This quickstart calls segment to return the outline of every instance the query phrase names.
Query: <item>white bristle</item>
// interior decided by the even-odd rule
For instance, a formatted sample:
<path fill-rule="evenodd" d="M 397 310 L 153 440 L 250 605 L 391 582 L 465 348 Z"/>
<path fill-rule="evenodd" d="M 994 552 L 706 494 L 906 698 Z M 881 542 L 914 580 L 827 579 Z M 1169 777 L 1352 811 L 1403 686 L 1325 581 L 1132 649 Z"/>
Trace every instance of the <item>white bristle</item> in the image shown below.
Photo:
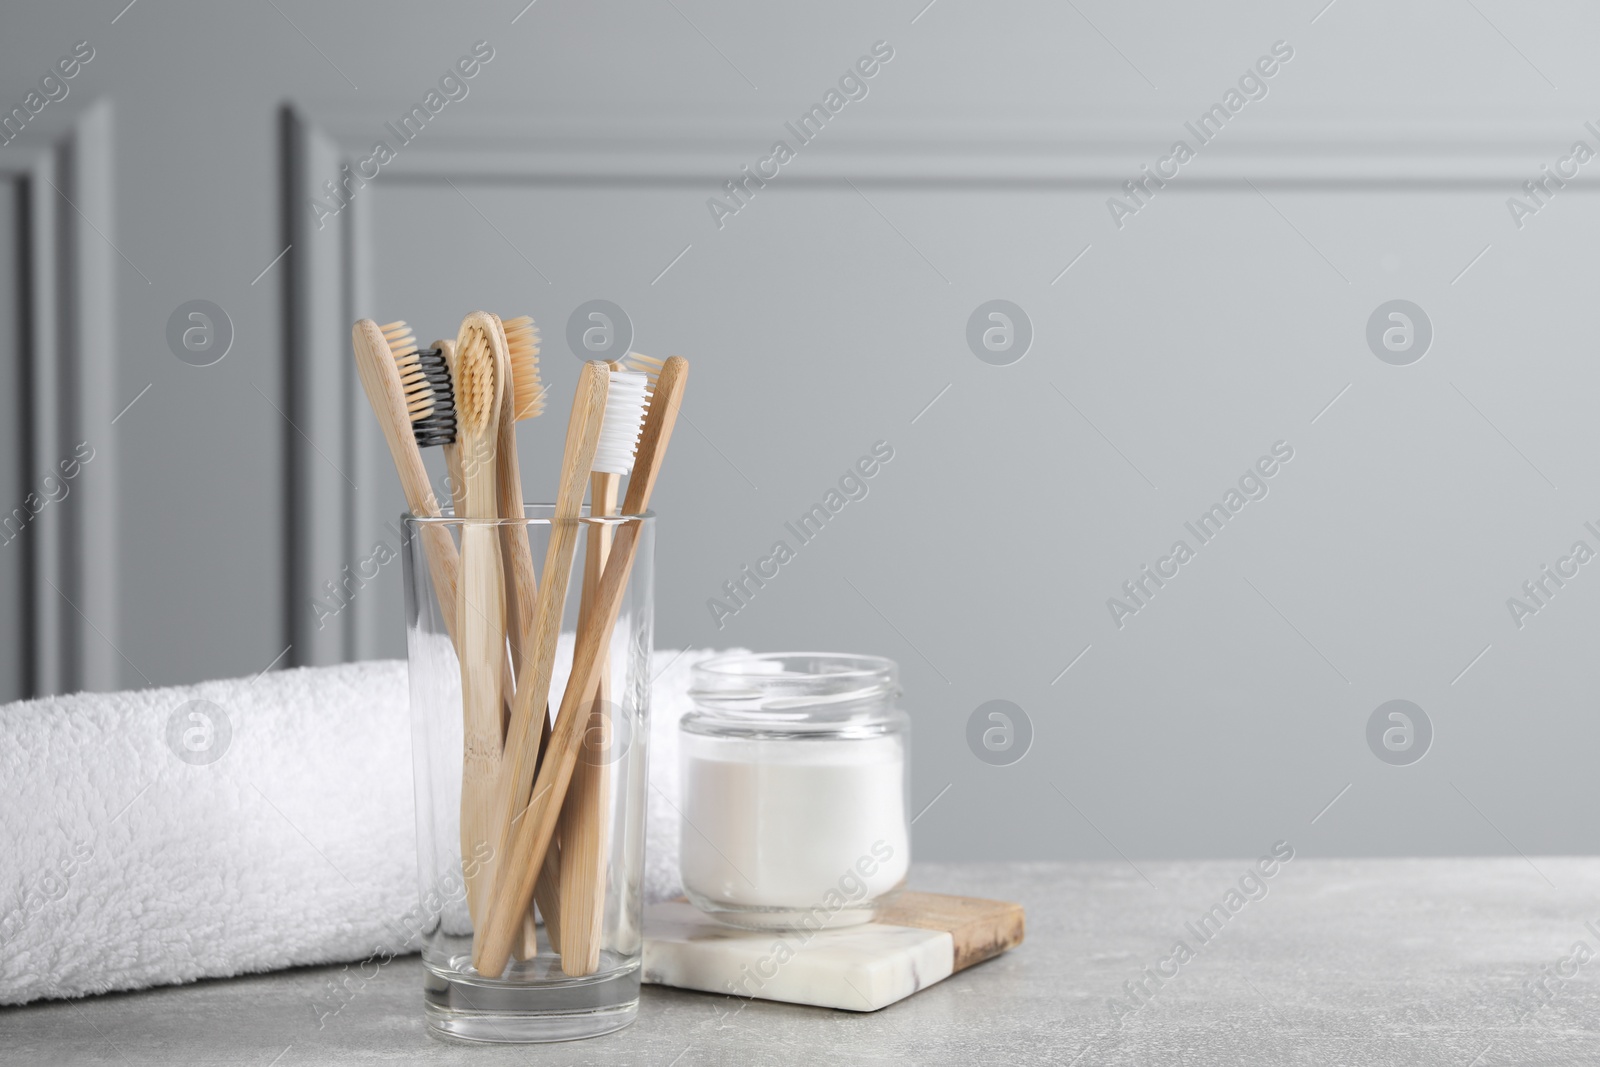
<path fill-rule="evenodd" d="M 592 466 L 592 471 L 624 475 L 631 473 L 644 417 L 648 390 L 648 377 L 642 373 L 612 370 L 609 374 L 609 385 L 599 438 Z"/>

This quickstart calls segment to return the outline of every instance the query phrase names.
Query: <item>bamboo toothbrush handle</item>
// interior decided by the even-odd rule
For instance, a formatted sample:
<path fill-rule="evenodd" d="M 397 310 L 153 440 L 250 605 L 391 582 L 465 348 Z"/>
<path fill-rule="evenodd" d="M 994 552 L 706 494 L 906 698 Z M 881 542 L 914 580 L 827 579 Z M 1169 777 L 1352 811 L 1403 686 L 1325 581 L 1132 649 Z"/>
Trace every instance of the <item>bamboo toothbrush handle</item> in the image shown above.
<path fill-rule="evenodd" d="M 487 913 L 488 921 L 474 941 L 474 964 L 481 975 L 500 976 L 506 965 L 515 935 L 556 829 L 559 812 L 566 795 L 597 686 L 600 642 L 614 624 L 631 570 L 637 541 L 637 522 L 625 524 L 617 536 L 589 627 L 579 627 L 572 670 L 530 800 L 512 828 L 512 842 L 499 866 Z"/>
<path fill-rule="evenodd" d="M 544 921 L 547 937 L 552 947 L 559 951 L 561 924 L 562 917 L 559 893 L 559 852 L 555 842 L 545 854 L 534 889 L 534 897 Z"/>
<path fill-rule="evenodd" d="M 612 736 L 609 655 L 602 654 L 595 697 L 588 711 L 588 722 L 558 823 L 560 892 L 565 920 L 561 929 L 560 953 L 564 973 L 573 976 L 589 975 L 598 969 L 603 925 L 609 838 L 610 751 L 607 742 Z M 579 626 L 585 626 L 597 596 L 600 579 L 612 543 L 612 526 L 593 522 L 588 529 Z M 591 516 L 612 516 L 617 504 L 619 475 L 597 472 L 591 476 Z"/>
<path fill-rule="evenodd" d="M 452 512 L 455 518 L 460 519 L 465 516 L 465 477 L 460 456 L 459 446 L 455 444 L 447 444 L 442 447 L 446 459 L 447 475 L 450 482 L 452 497 Z"/>
<path fill-rule="evenodd" d="M 484 312 L 470 312 L 462 322 L 455 349 L 454 377 L 460 459 L 464 469 L 466 521 L 462 527 L 458 617 L 461 635 L 459 654 L 463 703 L 463 769 L 460 830 L 463 857 L 487 854 L 486 860 L 467 872 L 468 905 L 476 926 L 482 924 L 494 869 L 500 860 L 495 832 L 496 787 L 503 745 L 502 680 L 506 669 L 505 602 L 506 593 L 498 523 L 498 426 L 509 361 L 499 321 Z"/>
<path fill-rule="evenodd" d="M 523 665 L 525 642 L 531 641 L 535 626 L 537 589 L 538 585 L 527 528 L 516 437 L 515 376 L 513 371 L 513 378 L 504 391 L 498 434 L 497 493 L 501 518 L 509 520 L 501 529 L 502 550 L 506 561 L 507 602 L 514 608 L 506 613 L 506 628 L 513 676 L 519 674 Z M 537 932 L 534 908 L 531 904 L 524 915 L 522 933 L 516 954 L 522 960 L 537 955 Z M 553 896 L 553 885 L 550 893 L 536 893 L 536 900 L 550 900 Z M 504 726 L 509 727 L 509 706 Z"/>
<path fill-rule="evenodd" d="M 401 482 L 409 511 L 419 518 L 437 518 L 441 515 L 411 424 L 400 379 L 389 346 L 376 323 L 363 318 L 352 329 L 353 347 L 358 373 L 381 428 Z M 457 644 L 456 607 L 459 560 L 457 548 L 447 529 L 428 525 L 420 532 L 442 619 L 452 642 Z"/>
<path fill-rule="evenodd" d="M 546 853 L 534 888 L 534 900 L 544 920 L 548 940 L 551 947 L 559 953 L 561 940 L 561 914 L 559 882 L 560 877 L 559 860 L 559 841 L 554 841 Z M 540 745 L 541 754 L 548 750 L 551 727 L 548 712 L 543 717 Z"/>
<path fill-rule="evenodd" d="M 513 826 L 527 799 L 540 761 L 540 720 L 546 718 L 552 670 L 578 530 L 578 523 L 587 477 L 597 443 L 608 390 L 608 365 L 600 360 L 586 363 L 576 389 L 564 447 L 557 498 L 537 601 L 532 641 L 525 644 L 523 668 L 519 673 L 515 706 L 507 732 L 499 791 L 497 857 L 505 859 Z M 502 863 L 495 880 L 506 876 Z M 524 896 L 521 907 L 525 910 L 529 898 Z"/>
<path fill-rule="evenodd" d="M 497 442 L 497 486 L 500 516 L 513 521 L 502 527 L 503 547 L 508 564 L 508 600 L 514 603 L 515 611 L 508 616 L 507 630 L 515 672 L 520 673 L 523 650 L 535 627 L 537 582 L 527 529 L 524 524 L 525 510 L 516 437 L 515 389 L 509 381 L 503 395 Z"/>
<path fill-rule="evenodd" d="M 452 443 L 443 446 L 452 495 L 453 512 L 458 518 L 466 514 L 466 493 L 465 474 L 461 458 L 459 445 Z M 509 720 L 514 694 L 514 664 L 506 661 L 502 666 L 500 716 L 500 728 L 502 749 L 504 732 Z M 533 954 L 525 949 L 530 939 L 524 934 L 524 957 Z M 468 845 L 467 836 L 463 834 L 463 847 Z M 508 630 L 512 613 L 507 613 Z M 457 645 L 458 663 L 460 656 L 460 646 Z M 498 763 L 493 774 L 498 775 Z M 452 346 L 454 342 L 443 342 Z M 450 546 L 454 551 L 453 541 Z M 473 788 L 477 789 L 476 780 Z M 452 618 L 454 613 L 452 603 Z"/>
<path fill-rule="evenodd" d="M 447 469 L 448 482 L 451 494 L 453 516 L 460 520 L 467 512 L 465 474 L 459 443 L 452 442 L 442 446 Z M 503 697 L 502 706 L 502 734 L 509 717 L 514 691 L 514 675 L 512 665 L 507 664 L 501 683 Z M 453 376 L 455 365 L 454 361 L 455 341 L 441 339 L 434 341 L 431 347 L 441 350 Z M 455 547 L 446 534 L 446 539 L 454 556 Z M 451 618 L 453 623 L 454 609 L 454 595 L 452 592 Z M 452 576 L 452 588 L 456 582 Z"/>
<path fill-rule="evenodd" d="M 463 856 L 477 856 L 494 844 L 496 783 L 502 750 L 501 684 L 505 668 L 504 583 L 495 527 L 468 523 L 462 530 L 462 563 L 458 617 L 461 628 L 460 660 L 464 717 L 461 842 Z M 485 873 L 495 865 L 492 857 L 469 882 L 469 904 L 476 919 L 481 920 L 489 879 Z"/>
<path fill-rule="evenodd" d="M 509 521 L 498 530 L 505 567 L 506 601 L 506 636 L 510 655 L 509 668 L 513 676 L 520 671 L 523 659 L 523 643 L 531 634 L 537 584 L 526 527 L 522 523 L 525 516 L 515 431 L 513 392 L 508 383 L 502 406 L 497 453 L 497 493 L 500 517 Z M 524 914 L 520 939 L 513 952 L 517 959 L 530 959 L 538 953 L 535 908 L 531 905 Z M 510 721 L 510 705 L 505 705 L 502 726 L 502 736 Z"/>
<path fill-rule="evenodd" d="M 502 542 L 508 564 L 509 596 L 516 608 L 508 617 L 507 631 L 515 670 L 520 673 L 524 651 L 535 627 L 535 609 L 538 586 L 526 524 L 514 432 L 511 425 L 502 423 L 500 446 L 499 489 L 502 517 L 511 521 L 501 528 Z"/>
<path fill-rule="evenodd" d="M 538 870 L 542 869 L 577 756 L 577 748 L 596 689 L 602 653 L 609 641 L 632 570 L 639 534 L 639 522 L 625 522 L 617 533 L 587 625 L 579 627 L 569 681 L 526 809 L 516 823 L 510 844 L 503 851 L 485 926 L 474 942 L 474 964 L 481 975 L 500 976 L 506 965 L 520 915 L 532 893 Z M 687 360 L 673 356 L 663 367 L 650 402 L 624 506 L 627 514 L 641 514 L 646 510 L 670 440 L 687 377 Z"/>

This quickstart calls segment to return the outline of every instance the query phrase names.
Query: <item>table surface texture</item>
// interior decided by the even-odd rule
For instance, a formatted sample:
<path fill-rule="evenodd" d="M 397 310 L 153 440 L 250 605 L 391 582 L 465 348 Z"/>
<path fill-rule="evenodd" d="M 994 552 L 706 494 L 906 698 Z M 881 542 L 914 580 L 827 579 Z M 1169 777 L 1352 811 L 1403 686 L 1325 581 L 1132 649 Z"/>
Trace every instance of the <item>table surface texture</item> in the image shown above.
<path fill-rule="evenodd" d="M 925 890 L 1015 900 L 1028 910 L 1025 944 L 874 1014 L 860 1014 L 645 987 L 638 1020 L 623 1032 L 582 1042 L 536 1046 L 467 1045 L 435 1039 L 424 1028 L 419 958 L 397 958 L 365 983 L 339 1013 L 319 1021 L 315 1006 L 340 968 L 320 967 L 0 1010 L 0 1063 L 284 1067 L 318 1064 L 620 1064 L 686 1067 L 707 1064 L 1122 1064 L 1475 1067 L 1600 1064 L 1600 859 L 1565 857 L 1486 859 L 1295 859 L 1230 903 L 1226 894 L 1256 865 L 1253 859 L 1196 862 L 925 864 L 913 869 L 912 886 Z M 1227 921 L 1213 920 L 1204 942 L 1193 929 L 1213 905 L 1222 905 Z"/>

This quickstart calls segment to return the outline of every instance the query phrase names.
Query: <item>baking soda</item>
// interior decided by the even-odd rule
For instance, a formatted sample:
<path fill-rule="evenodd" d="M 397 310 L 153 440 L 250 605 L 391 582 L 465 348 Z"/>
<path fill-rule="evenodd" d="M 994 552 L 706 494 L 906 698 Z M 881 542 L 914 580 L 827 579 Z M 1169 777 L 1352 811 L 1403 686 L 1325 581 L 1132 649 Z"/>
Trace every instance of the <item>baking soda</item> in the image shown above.
<path fill-rule="evenodd" d="M 806 910 L 817 907 L 838 914 L 834 924 L 868 921 L 870 910 L 840 912 L 839 900 L 864 907 L 904 883 L 910 855 L 905 799 L 904 744 L 899 737 L 766 740 L 688 735 L 682 736 L 683 821 L 680 846 L 683 887 L 697 903 L 733 909 Z"/>

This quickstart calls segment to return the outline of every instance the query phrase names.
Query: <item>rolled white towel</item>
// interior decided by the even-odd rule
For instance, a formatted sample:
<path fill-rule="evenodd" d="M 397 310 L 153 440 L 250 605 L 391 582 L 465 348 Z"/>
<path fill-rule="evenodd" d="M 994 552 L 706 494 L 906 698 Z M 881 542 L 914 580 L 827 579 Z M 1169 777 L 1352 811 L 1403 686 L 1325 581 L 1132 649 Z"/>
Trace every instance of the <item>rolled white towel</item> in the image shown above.
<path fill-rule="evenodd" d="M 398 660 L 286 671 L 180 687 L 50 698 L 0 708 L 0 1004 L 136 988 L 415 950 L 404 918 L 417 905 L 416 849 L 406 665 Z M 676 723 L 686 709 L 689 668 L 715 651 L 656 651 L 653 665 L 646 897 L 652 902 L 678 895 Z"/>

